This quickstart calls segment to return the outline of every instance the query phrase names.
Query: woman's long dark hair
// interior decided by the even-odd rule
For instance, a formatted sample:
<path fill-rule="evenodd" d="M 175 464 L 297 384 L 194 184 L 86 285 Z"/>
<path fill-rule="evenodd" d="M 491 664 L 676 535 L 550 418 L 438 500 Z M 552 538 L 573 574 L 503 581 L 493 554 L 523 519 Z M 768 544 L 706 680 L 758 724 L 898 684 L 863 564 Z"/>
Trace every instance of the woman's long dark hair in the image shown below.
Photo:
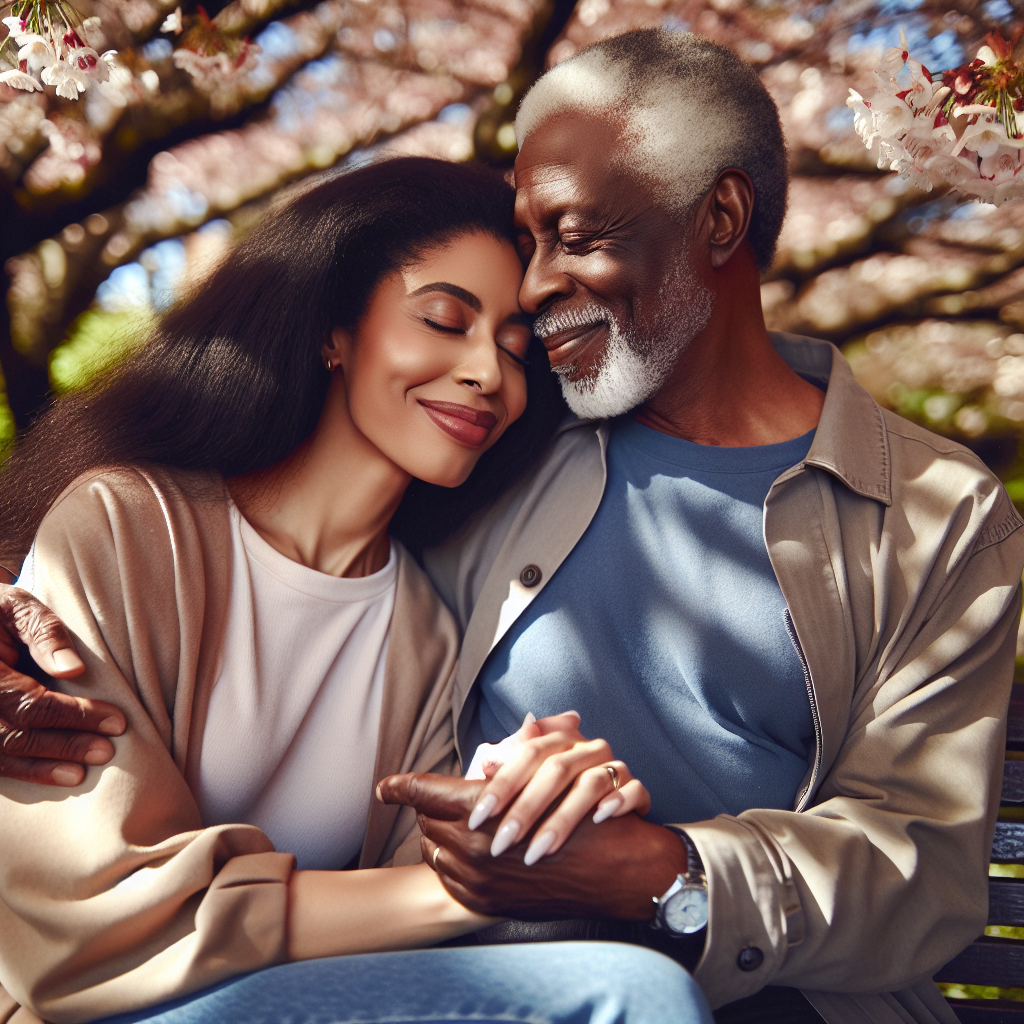
<path fill-rule="evenodd" d="M 0 556 L 9 562 L 22 558 L 51 502 L 80 473 L 99 466 L 147 462 L 238 476 L 271 466 L 293 451 L 314 430 L 325 401 L 330 375 L 322 368 L 321 345 L 334 326 L 355 327 L 380 279 L 409 264 L 436 245 L 471 230 L 514 241 L 512 189 L 486 167 L 421 158 L 397 158 L 336 175 L 304 189 L 274 211 L 234 248 L 200 290 L 165 315 L 147 342 L 103 380 L 77 394 L 56 400 L 31 428 L 0 474 Z M 542 346 L 534 339 L 527 368 L 527 411 L 482 458 L 467 482 L 454 490 L 414 481 L 392 523 L 392 531 L 415 552 L 444 539 L 523 474 L 546 447 L 565 409 Z"/>

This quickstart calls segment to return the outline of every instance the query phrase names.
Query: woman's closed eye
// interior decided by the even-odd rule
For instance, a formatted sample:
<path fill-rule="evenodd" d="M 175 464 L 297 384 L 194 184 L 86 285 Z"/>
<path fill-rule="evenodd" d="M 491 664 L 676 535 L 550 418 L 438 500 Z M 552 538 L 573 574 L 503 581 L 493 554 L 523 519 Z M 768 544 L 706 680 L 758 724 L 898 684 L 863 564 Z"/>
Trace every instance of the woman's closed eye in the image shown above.
<path fill-rule="evenodd" d="M 438 322 L 428 317 L 423 317 L 423 322 L 433 329 L 450 334 L 462 334 L 466 333 L 466 328 L 462 326 L 449 325 Z"/>
<path fill-rule="evenodd" d="M 518 363 L 525 366 L 528 362 L 526 355 L 532 335 L 531 329 L 523 324 L 513 323 L 505 325 L 496 337 L 496 344 L 500 349 Z"/>

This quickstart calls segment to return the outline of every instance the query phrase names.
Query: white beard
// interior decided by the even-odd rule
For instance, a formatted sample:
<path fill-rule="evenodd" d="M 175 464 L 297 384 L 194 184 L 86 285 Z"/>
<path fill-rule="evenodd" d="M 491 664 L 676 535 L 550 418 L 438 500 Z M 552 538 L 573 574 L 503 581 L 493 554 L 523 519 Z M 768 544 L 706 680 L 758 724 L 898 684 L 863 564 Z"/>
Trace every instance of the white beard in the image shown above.
<path fill-rule="evenodd" d="M 573 413 L 584 419 L 604 419 L 619 416 L 644 403 L 662 387 L 684 350 L 708 323 L 714 304 L 714 294 L 693 275 L 685 261 L 681 261 L 667 275 L 659 290 L 658 308 L 653 317 L 650 336 L 642 338 L 636 332 L 623 326 L 609 308 L 595 302 L 579 310 L 563 311 L 553 308 L 537 318 L 533 330 L 542 338 L 562 330 L 592 323 L 605 323 L 608 328 L 608 339 L 600 362 L 594 372 L 575 381 L 567 379 L 575 367 L 569 366 L 553 368 L 559 374 L 563 397 Z"/>

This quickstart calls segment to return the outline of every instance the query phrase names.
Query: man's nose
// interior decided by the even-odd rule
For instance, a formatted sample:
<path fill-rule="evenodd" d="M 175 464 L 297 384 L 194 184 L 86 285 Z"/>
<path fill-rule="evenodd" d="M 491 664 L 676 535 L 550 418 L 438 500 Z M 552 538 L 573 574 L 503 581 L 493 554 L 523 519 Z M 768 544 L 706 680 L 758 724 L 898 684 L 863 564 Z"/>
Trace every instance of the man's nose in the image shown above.
<path fill-rule="evenodd" d="M 542 251 L 539 246 L 531 256 L 519 293 L 519 301 L 523 310 L 532 315 L 537 314 L 554 301 L 567 297 L 573 290 L 572 279 L 559 268 L 554 254 Z"/>

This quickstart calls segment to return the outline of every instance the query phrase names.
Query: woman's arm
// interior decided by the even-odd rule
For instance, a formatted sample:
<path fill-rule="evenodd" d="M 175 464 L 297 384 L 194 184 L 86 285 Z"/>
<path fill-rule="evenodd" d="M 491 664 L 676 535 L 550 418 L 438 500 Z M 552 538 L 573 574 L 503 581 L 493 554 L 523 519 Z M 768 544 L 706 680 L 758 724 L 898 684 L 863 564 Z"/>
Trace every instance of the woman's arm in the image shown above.
<path fill-rule="evenodd" d="M 291 961 L 356 953 L 375 952 L 430 945 L 485 927 L 499 920 L 474 913 L 451 898 L 427 864 L 413 866 L 355 871 L 298 871 L 293 874 L 288 889 L 287 954 Z"/>

